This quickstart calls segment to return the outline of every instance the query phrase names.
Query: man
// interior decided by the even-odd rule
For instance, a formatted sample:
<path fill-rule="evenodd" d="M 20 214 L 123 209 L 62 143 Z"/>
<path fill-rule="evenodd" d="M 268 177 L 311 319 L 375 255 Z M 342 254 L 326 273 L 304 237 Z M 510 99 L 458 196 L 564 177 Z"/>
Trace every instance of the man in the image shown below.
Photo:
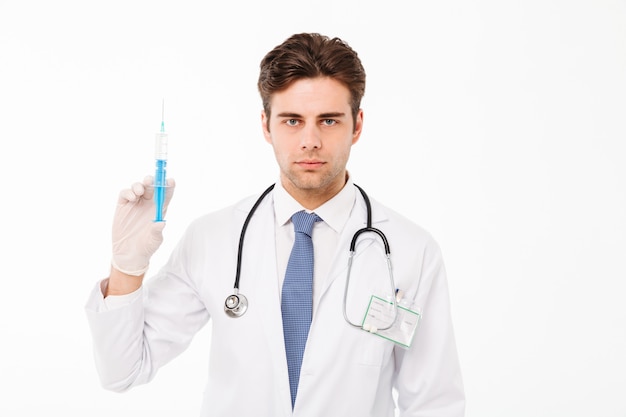
<path fill-rule="evenodd" d="M 159 368 L 186 349 L 195 333 L 212 318 L 213 324 L 209 377 L 201 416 L 393 416 L 397 408 L 400 416 L 456 417 L 464 415 L 464 394 L 451 321 L 446 276 L 439 248 L 430 235 L 407 219 L 367 197 L 353 182 L 346 169 L 351 147 L 358 141 L 363 127 L 363 112 L 359 105 L 365 89 L 365 74 L 358 56 L 344 41 L 315 34 L 296 34 L 268 53 L 262 61 L 258 87 L 263 101 L 262 126 L 265 139 L 273 148 L 281 176 L 273 189 L 193 222 L 165 265 L 149 283 L 142 283 L 151 256 L 161 243 L 163 223 L 151 222 L 154 209 L 149 181 L 122 192 L 114 219 L 112 274 L 95 288 L 86 308 L 93 336 L 96 361 L 102 385 L 118 392 L 151 380 Z M 308 248 L 304 265 L 295 273 L 291 247 Z M 367 309 L 373 305 L 387 311 L 385 325 L 372 321 L 377 314 Z M 305 216 L 309 231 L 297 231 L 300 216 Z M 241 278 L 236 287 L 233 295 L 233 277 Z M 172 181 L 166 203 L 171 199 L 174 187 Z M 422 319 L 405 325 L 421 313 Z M 391 272 L 396 289 L 389 286 Z M 402 341 L 397 332 L 410 335 Z M 347 269 L 349 251 L 354 254 Z M 245 238 L 239 240 L 245 223 Z"/>

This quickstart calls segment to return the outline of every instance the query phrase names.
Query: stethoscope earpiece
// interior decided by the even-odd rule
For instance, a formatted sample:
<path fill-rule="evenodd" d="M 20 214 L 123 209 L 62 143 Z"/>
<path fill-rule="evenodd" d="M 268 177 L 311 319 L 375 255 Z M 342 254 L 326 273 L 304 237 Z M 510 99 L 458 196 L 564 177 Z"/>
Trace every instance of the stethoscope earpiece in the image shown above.
<path fill-rule="evenodd" d="M 224 310 L 227 315 L 233 318 L 241 317 L 246 311 L 248 307 L 248 300 L 244 295 L 240 294 L 232 294 L 226 298 L 224 306 Z"/>

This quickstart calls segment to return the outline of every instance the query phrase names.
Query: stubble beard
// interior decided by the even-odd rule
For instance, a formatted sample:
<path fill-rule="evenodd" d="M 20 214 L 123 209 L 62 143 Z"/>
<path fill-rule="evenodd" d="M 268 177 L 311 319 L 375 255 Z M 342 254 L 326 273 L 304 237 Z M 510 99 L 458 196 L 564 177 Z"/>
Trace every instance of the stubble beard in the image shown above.
<path fill-rule="evenodd" d="M 339 176 L 343 179 L 341 168 L 330 172 L 318 173 L 307 171 L 300 173 L 295 173 L 291 171 L 288 171 L 284 173 L 288 181 L 297 189 L 306 192 L 312 192 L 316 194 L 324 194 L 330 187 L 331 189 Z"/>

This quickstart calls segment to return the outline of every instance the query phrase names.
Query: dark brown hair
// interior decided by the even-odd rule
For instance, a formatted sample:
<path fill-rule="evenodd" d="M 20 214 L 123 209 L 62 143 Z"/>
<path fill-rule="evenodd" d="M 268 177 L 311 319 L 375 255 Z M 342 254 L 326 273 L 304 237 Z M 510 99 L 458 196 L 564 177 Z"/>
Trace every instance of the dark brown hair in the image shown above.
<path fill-rule="evenodd" d="M 260 73 L 258 81 L 258 89 L 262 98 L 263 108 L 269 120 L 270 114 L 270 101 L 273 93 L 286 89 L 295 81 L 305 78 L 329 77 L 345 85 L 351 93 L 351 110 L 354 121 L 360 108 L 360 103 L 365 91 L 365 82 L 366 74 L 357 53 L 345 42 L 337 37 L 331 38 L 315 33 L 302 33 L 293 35 L 265 55 L 260 64 Z"/>

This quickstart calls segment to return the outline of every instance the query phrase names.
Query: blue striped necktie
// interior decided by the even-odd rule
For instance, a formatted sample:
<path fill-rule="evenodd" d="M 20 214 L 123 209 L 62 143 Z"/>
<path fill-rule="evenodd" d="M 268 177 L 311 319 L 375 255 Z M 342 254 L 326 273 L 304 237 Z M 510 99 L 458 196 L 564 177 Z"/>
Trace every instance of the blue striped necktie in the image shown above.
<path fill-rule="evenodd" d="M 295 233 L 295 240 L 288 263 L 282 290 L 281 304 L 284 336 L 292 403 L 292 408 L 295 402 L 300 374 L 300 370 L 304 351 L 312 318 L 312 298 L 314 257 L 311 236 L 314 223 L 322 219 L 315 214 L 299 211 L 292 216 Z"/>

